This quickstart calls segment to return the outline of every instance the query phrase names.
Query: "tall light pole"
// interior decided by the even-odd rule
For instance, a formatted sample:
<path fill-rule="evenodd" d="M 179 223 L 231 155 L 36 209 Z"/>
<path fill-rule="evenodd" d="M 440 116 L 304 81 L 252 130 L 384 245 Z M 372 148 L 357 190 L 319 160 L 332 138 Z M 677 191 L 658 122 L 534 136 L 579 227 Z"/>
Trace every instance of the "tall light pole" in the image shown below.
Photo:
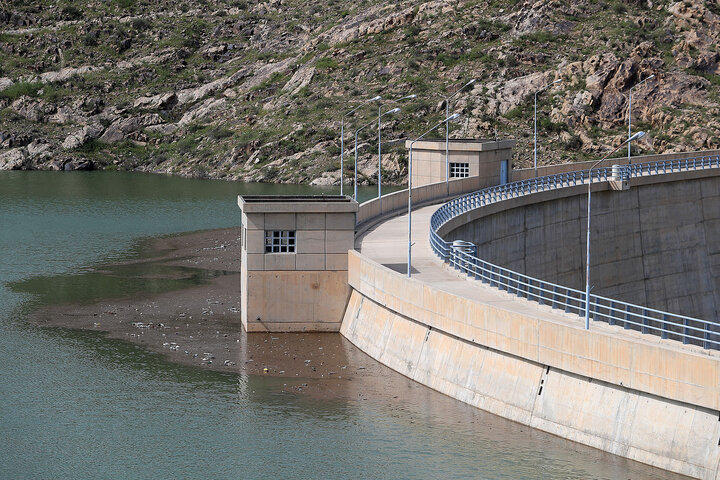
<path fill-rule="evenodd" d="M 383 104 L 379 104 L 378 107 L 378 199 L 381 199 L 381 178 L 382 180 L 381 171 L 381 118 L 382 116 L 381 111 Z M 387 103 L 397 103 L 403 100 L 413 99 L 418 96 L 414 94 L 410 94 L 397 99 L 388 101 Z"/>
<path fill-rule="evenodd" d="M 625 145 L 644 136 L 646 132 L 639 131 L 621 144 L 600 160 L 594 163 L 590 168 L 588 172 L 589 176 L 588 187 L 587 212 L 587 227 L 586 250 L 586 277 L 585 300 L 585 329 L 589 330 L 589 322 L 590 302 L 589 298 L 590 288 L 590 241 L 591 207 L 591 196 L 592 174 L 592 170 L 611 155 Z"/>
<path fill-rule="evenodd" d="M 535 92 L 534 97 L 534 164 L 534 176 L 537 177 L 538 176 L 537 165 L 537 98 L 538 94 L 555 84 L 560 83 L 563 79 L 558 79 L 546 85 L 539 90 Z"/>
<path fill-rule="evenodd" d="M 441 125 L 459 117 L 460 113 L 456 113 L 451 116 L 447 117 L 442 121 L 438 123 L 410 143 L 409 153 L 408 174 L 408 249 L 407 272 L 408 279 L 411 277 L 411 263 L 412 233 L 411 224 L 412 200 L 412 159 L 413 145 L 418 141 Z"/>
<path fill-rule="evenodd" d="M 445 148 L 446 177 L 446 186 L 448 186 L 449 182 L 449 122 L 445 122 L 446 127 Z M 449 105 L 450 99 L 469 86 L 476 82 L 476 79 L 472 79 L 466 83 L 452 94 L 449 96 L 445 97 L 446 111 L 446 119 L 449 118 Z"/>
<path fill-rule="evenodd" d="M 353 197 L 357 202 L 357 189 L 358 185 L 357 180 L 357 170 L 358 156 L 357 141 L 359 132 L 363 129 L 375 123 L 373 121 L 362 126 L 355 131 L 355 141 L 354 152 L 355 156 L 354 171 L 354 193 Z M 387 114 L 393 114 L 399 112 L 401 108 L 395 108 L 379 115 L 380 118 Z"/>
<path fill-rule="evenodd" d="M 632 138 L 631 137 L 631 120 L 632 98 L 632 89 L 638 87 L 649 80 L 656 76 L 653 74 L 641 81 L 629 89 L 628 104 L 628 139 Z M 628 163 L 630 163 L 631 153 L 631 145 L 628 141 Z"/>
<path fill-rule="evenodd" d="M 345 118 L 353 113 L 357 110 L 362 107 L 368 103 L 375 101 L 381 100 L 382 97 L 379 95 L 374 97 L 363 102 L 359 105 L 345 114 L 342 118 L 341 123 L 341 166 L 340 189 L 340 195 L 343 196 L 343 185 L 344 175 L 343 171 L 344 159 L 344 122 Z"/>

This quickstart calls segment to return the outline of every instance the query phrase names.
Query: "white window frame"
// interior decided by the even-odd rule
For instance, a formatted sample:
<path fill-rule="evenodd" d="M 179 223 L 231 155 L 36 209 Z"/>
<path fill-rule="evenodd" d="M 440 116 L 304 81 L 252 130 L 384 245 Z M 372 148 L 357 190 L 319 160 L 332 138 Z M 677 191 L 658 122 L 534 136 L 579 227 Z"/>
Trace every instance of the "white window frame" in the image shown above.
<path fill-rule="evenodd" d="M 296 249 L 296 230 L 265 230 L 264 241 L 264 250 L 266 254 L 271 253 L 295 253 Z"/>
<path fill-rule="evenodd" d="M 457 162 L 450 162 L 450 178 L 465 178 L 469 177 L 469 163 Z"/>

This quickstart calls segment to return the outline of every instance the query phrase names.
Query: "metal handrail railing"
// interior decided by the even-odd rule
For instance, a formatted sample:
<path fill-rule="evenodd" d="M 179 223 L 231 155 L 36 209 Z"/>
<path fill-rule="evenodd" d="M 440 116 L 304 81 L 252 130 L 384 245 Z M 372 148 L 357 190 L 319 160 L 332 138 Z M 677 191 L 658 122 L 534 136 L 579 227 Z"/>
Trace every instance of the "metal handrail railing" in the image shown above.
<path fill-rule="evenodd" d="M 446 263 L 476 279 L 512 294 L 584 317 L 586 303 L 584 291 L 575 289 L 525 275 L 481 259 L 463 249 L 452 248 L 452 242 L 446 242 L 438 233 L 439 229 L 449 221 L 465 213 L 494 203 L 535 193 L 578 185 L 587 184 L 590 176 L 588 171 L 574 171 L 515 182 L 488 188 L 456 198 L 440 207 L 431 217 L 430 244 L 433 251 Z M 705 349 L 720 349 L 720 323 L 663 311 L 610 298 L 591 294 L 589 302 L 592 320 L 604 321 L 611 325 L 617 325 L 689 344 L 701 345 Z M 620 166 L 620 177 L 624 179 L 710 168 L 720 168 L 720 155 L 688 158 Z M 612 166 L 593 170 L 592 175 L 593 182 L 606 181 L 613 178 Z M 618 173 L 617 165 L 614 173 Z"/>

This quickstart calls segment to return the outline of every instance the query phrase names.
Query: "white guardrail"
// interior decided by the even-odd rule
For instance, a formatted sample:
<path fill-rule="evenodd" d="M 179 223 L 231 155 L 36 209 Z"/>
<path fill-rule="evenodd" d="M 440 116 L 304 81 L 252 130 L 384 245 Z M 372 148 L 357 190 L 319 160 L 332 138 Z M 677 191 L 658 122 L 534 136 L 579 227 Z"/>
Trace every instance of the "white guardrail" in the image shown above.
<path fill-rule="evenodd" d="M 472 277 L 509 293 L 584 317 L 586 305 L 585 292 L 528 276 L 488 262 L 477 257 L 473 247 L 455 245 L 441 238 L 438 231 L 444 224 L 458 216 L 478 208 L 524 195 L 583 184 L 589 181 L 589 172 L 585 170 L 552 175 L 491 187 L 456 198 L 440 207 L 431 218 L 430 241 L 432 249 L 442 260 Z M 621 325 L 627 329 L 633 329 L 690 344 L 700 345 L 706 349 L 720 349 L 720 323 L 662 311 L 609 298 L 590 294 L 590 315 L 593 320 L 606 322 L 611 325 Z M 720 156 L 707 156 L 592 169 L 592 182 L 598 182 L 644 176 L 711 168 L 720 168 Z"/>

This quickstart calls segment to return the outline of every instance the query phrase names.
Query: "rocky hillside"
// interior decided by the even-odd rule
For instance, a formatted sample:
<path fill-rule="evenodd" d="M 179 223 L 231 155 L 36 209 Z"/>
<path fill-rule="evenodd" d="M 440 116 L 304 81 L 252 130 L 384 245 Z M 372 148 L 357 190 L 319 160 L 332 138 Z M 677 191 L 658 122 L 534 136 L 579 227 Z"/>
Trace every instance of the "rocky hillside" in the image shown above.
<path fill-rule="evenodd" d="M 444 96 L 473 77 L 477 83 L 454 97 L 450 110 L 463 112 L 461 121 L 453 125 L 453 137 L 517 137 L 516 166 L 531 165 L 533 92 L 556 79 L 563 81 L 539 95 L 540 164 L 592 159 L 623 141 L 627 134 L 627 96 L 629 88 L 651 75 L 656 77 L 633 90 L 633 124 L 650 134 L 634 148 L 643 153 L 720 148 L 720 125 L 718 121 L 720 4 L 701 1 L 547 1 L 527 2 L 490 0 L 397 2 L 325 0 L 269 0 L 263 3 L 240 0 L 90 0 L 0 0 L 0 169 L 125 169 L 249 181 L 339 183 L 340 118 L 359 102 L 378 94 L 391 100 L 414 92 L 418 98 L 402 102 L 400 114 L 386 117 L 382 135 L 389 140 L 418 135 L 444 115 Z M 362 130 L 360 177 L 370 183 L 375 172 L 376 127 Z M 402 143 L 388 144 L 384 162 L 390 181 L 403 182 L 407 158 Z M 352 157 L 352 131 L 378 115 L 374 104 L 349 117 L 347 155 Z"/>

